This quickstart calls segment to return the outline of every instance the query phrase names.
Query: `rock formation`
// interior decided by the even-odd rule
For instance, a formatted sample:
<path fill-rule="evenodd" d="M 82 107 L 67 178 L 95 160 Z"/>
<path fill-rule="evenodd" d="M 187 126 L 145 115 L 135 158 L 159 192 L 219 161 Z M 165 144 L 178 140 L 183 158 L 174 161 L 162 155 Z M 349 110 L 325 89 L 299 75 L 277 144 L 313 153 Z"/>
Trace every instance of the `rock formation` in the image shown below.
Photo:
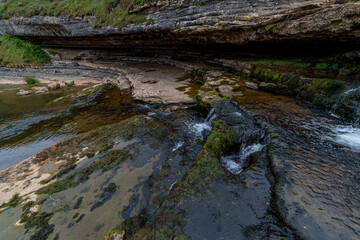
<path fill-rule="evenodd" d="M 81 18 L 71 18 L 43 16 L 36 16 L 29 18 L 20 17 L 0 20 L 0 34 L 6 33 L 31 40 L 43 45 L 60 46 L 74 46 L 91 47 L 164 46 L 172 47 L 190 45 L 243 45 L 248 43 L 265 42 L 281 42 L 285 41 L 302 42 L 318 41 L 356 43 L 360 36 L 360 3 L 337 0 L 325 1 L 321 0 L 311 1 L 276 0 L 266 1 L 247 0 L 243 1 L 224 0 L 224 1 L 211 0 L 207 1 L 159 1 L 155 3 L 147 4 L 129 11 L 146 17 L 147 21 L 139 24 L 131 24 L 121 29 L 106 27 L 96 29 L 92 27 L 93 17 Z"/>

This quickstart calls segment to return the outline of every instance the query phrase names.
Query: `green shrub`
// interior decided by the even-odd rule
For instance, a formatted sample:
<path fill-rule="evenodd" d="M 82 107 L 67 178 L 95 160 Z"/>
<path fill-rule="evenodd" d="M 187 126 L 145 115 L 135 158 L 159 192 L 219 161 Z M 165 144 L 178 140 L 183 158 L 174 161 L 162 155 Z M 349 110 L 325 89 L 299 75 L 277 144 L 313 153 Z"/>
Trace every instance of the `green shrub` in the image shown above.
<path fill-rule="evenodd" d="M 24 79 L 27 84 L 36 84 L 40 82 L 36 79 L 31 77 L 25 77 L 25 79 Z"/>

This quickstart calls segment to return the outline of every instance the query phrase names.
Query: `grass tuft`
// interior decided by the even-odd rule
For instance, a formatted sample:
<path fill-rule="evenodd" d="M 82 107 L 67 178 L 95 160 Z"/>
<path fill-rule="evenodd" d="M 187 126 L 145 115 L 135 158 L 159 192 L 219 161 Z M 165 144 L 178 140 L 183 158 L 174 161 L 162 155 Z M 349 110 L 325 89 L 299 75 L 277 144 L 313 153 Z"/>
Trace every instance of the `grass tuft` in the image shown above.
<path fill-rule="evenodd" d="M 40 46 L 35 45 L 27 41 L 21 40 L 17 38 L 7 34 L 0 37 L 0 65 L 4 65 L 12 67 L 22 67 L 38 65 L 42 65 L 50 63 L 50 57 L 42 50 Z"/>

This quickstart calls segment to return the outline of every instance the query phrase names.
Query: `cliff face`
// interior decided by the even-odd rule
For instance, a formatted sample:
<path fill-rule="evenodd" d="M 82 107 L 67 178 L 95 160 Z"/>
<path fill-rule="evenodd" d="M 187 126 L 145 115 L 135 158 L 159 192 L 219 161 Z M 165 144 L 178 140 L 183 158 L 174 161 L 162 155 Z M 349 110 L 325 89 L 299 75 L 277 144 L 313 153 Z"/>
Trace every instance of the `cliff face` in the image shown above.
<path fill-rule="evenodd" d="M 356 43 L 360 37 L 360 2 L 346 2 L 339 0 L 325 1 L 319 0 L 313 1 L 271 0 L 267 1 L 255 0 L 247 0 L 241 1 L 227 0 L 221 1 L 212 0 L 204 2 L 200 1 L 192 2 L 185 1 L 169 2 L 161 1 L 136 8 L 129 12 L 145 16 L 147 21 L 140 24 L 132 24 L 120 29 L 109 27 L 95 29 L 91 27 L 93 18 L 75 18 L 71 19 L 60 17 L 36 16 L 29 18 L 13 18 L 5 20 L 0 20 L 0 34 L 6 33 L 31 40 L 44 45 L 55 46 L 111 47 L 116 46 L 128 47 L 133 46 L 150 46 L 203 45 L 242 45 L 253 42 L 310 41 L 322 41 L 349 42 Z"/>

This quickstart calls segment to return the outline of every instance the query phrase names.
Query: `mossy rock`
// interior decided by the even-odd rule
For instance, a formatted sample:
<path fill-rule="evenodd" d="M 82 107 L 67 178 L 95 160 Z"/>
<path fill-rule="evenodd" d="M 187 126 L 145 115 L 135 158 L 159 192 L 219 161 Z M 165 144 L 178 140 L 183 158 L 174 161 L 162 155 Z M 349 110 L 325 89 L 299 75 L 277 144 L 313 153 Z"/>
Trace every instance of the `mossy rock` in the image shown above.
<path fill-rule="evenodd" d="M 259 67 L 255 66 L 252 70 L 250 75 L 254 80 L 256 82 L 266 82 L 275 83 L 279 80 L 280 76 L 280 73 L 276 71 L 266 68 Z"/>
<path fill-rule="evenodd" d="M 341 97 L 336 105 L 334 105 L 333 112 L 338 115 L 354 123 L 359 124 L 360 124 L 360 89 L 357 89 L 357 90 L 349 92 L 350 93 L 345 94 Z"/>
<path fill-rule="evenodd" d="M 344 82 L 332 79 L 313 79 L 310 85 L 304 89 L 304 93 L 303 94 L 304 99 L 310 102 L 315 106 L 329 108 L 333 105 L 340 94 L 344 92 L 347 88 L 347 86 L 346 82 Z"/>

